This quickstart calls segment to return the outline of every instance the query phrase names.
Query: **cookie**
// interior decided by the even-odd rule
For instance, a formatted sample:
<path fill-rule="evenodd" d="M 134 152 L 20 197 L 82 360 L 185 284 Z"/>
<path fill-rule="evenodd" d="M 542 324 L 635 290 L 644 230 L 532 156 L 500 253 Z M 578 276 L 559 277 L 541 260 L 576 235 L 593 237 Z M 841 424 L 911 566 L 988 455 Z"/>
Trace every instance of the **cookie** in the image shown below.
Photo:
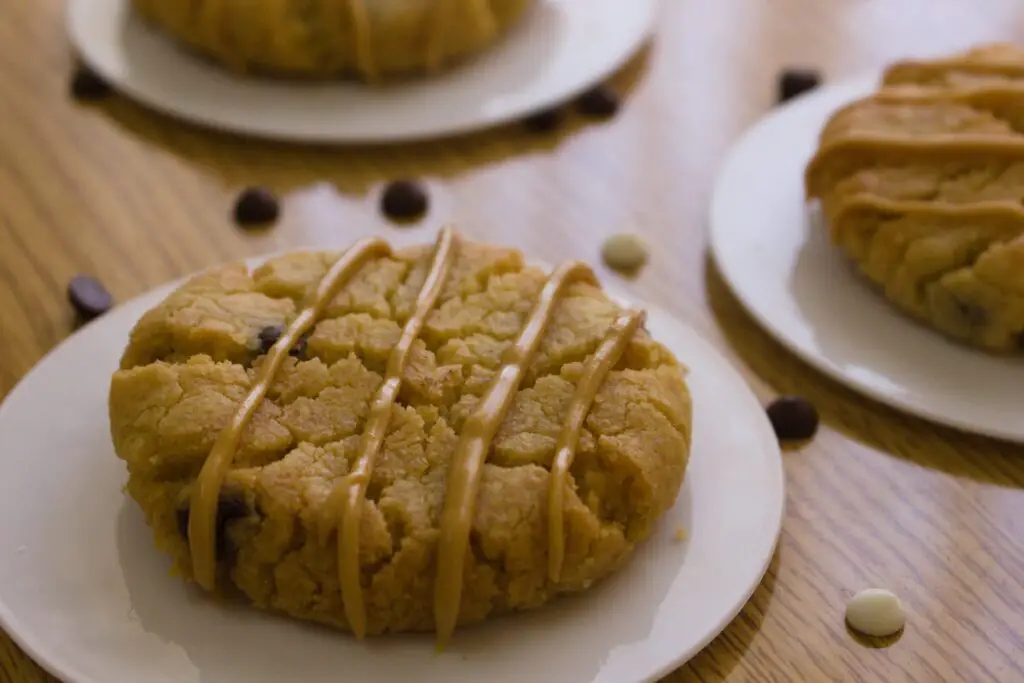
<path fill-rule="evenodd" d="M 883 85 L 917 84 L 942 88 L 971 86 L 1012 81 L 1024 81 L 1024 48 L 1008 43 L 992 43 L 979 46 L 964 52 L 939 59 L 901 61 L 888 67 L 883 76 Z"/>
<path fill-rule="evenodd" d="M 150 24 L 202 55 L 234 71 L 304 78 L 330 78 L 348 75 L 369 82 L 436 72 L 492 47 L 532 6 L 534 0 L 405 0 L 396 3 L 379 0 L 310 0 L 303 2 L 212 0 L 131 0 L 135 11 Z"/>
<path fill-rule="evenodd" d="M 946 205 L 928 202 L 893 202 L 866 195 L 847 201 L 831 222 L 833 238 L 852 258 L 862 273 L 877 285 L 888 299 L 900 308 L 953 338 L 994 351 L 1013 351 L 1020 348 L 1024 321 L 1024 280 L 1013 264 L 1024 264 L 1024 209 L 1011 202 L 982 202 L 960 205 Z"/>
<path fill-rule="evenodd" d="M 907 63 L 889 70 L 881 90 L 837 111 L 822 129 L 818 149 L 805 170 L 806 197 L 819 201 L 833 241 L 847 253 L 863 274 L 900 308 L 951 337 L 990 351 L 1009 352 L 1024 348 L 1024 240 L 1024 80 L 1016 83 L 1011 76 L 1024 73 L 1024 51 L 991 45 L 947 60 Z M 963 69 L 986 76 L 987 82 L 952 80 L 942 75 Z"/>
<path fill-rule="evenodd" d="M 362 635 L 433 630 L 443 644 L 456 626 L 538 607 L 559 596 L 584 591 L 622 566 L 680 493 L 691 437 L 691 406 L 682 365 L 643 329 L 643 312 L 623 310 L 603 293 L 588 266 L 572 261 L 549 273 L 527 266 L 515 250 L 470 242 L 445 229 L 434 246 L 393 251 L 382 239 L 363 240 L 341 254 L 310 252 L 277 257 L 251 272 L 243 265 L 225 266 L 195 277 L 142 317 L 133 330 L 110 389 L 109 412 L 115 451 L 128 467 L 127 491 L 140 506 L 160 548 L 173 558 L 176 572 L 211 592 L 238 596 L 256 606 Z M 300 338 L 306 341 L 301 358 L 289 353 Z M 260 334 L 268 328 L 280 329 L 272 340 Z"/>

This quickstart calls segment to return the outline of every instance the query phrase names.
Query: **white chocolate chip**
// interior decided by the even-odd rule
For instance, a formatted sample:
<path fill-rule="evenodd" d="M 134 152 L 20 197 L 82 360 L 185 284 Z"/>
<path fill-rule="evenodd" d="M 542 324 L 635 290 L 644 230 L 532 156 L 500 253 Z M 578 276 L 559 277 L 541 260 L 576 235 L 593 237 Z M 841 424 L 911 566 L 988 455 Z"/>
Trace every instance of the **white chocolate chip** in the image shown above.
<path fill-rule="evenodd" d="M 899 598 L 891 592 L 883 589 L 867 589 L 858 593 L 848 602 L 845 617 L 847 622 L 852 629 L 869 636 L 882 637 L 893 635 L 903 629 L 905 622 L 905 615 Z"/>
<path fill-rule="evenodd" d="M 633 234 L 621 233 L 610 236 L 603 244 L 601 253 L 606 264 L 613 269 L 626 272 L 635 271 L 647 262 L 648 256 L 647 246 L 641 238 Z"/>

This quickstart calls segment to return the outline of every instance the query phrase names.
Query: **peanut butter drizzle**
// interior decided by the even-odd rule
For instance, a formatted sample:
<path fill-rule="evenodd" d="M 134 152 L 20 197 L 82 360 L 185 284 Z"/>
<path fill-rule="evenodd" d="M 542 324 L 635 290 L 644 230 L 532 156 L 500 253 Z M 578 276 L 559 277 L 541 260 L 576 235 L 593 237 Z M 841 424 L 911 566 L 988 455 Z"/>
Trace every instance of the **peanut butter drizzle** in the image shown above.
<path fill-rule="evenodd" d="M 385 240 L 375 238 L 362 240 L 351 247 L 329 270 L 318 286 L 312 304 L 299 313 L 266 356 L 249 393 L 239 406 L 230 422 L 220 433 L 197 478 L 191 497 L 188 530 L 194 578 L 205 590 L 214 590 L 216 580 L 215 521 L 218 498 L 223 481 L 229 471 L 242 434 L 268 390 L 291 348 L 314 325 L 341 288 L 368 259 L 389 255 L 392 249 Z"/>
<path fill-rule="evenodd" d="M 438 647 L 444 647 L 450 639 L 458 620 L 461 597 L 464 565 L 475 502 L 491 442 L 510 405 L 530 360 L 536 352 L 544 332 L 551 320 L 558 299 L 568 285 L 579 280 L 597 284 L 592 269 L 580 262 L 568 262 L 559 267 L 548 279 L 532 312 L 514 345 L 505 352 L 502 366 L 473 412 L 465 421 L 449 466 L 446 493 L 441 516 L 434 607 Z"/>
<path fill-rule="evenodd" d="M 358 460 L 352 471 L 339 483 L 340 506 L 338 552 L 339 577 L 345 612 L 350 626 L 357 638 L 364 638 L 366 631 L 366 618 L 359 563 L 360 525 L 362 505 L 373 470 L 374 461 L 383 443 L 391 417 L 392 408 L 400 389 L 407 359 L 413 344 L 421 332 L 427 317 L 439 298 L 451 267 L 457 237 L 452 229 L 444 228 L 438 238 L 432 265 L 418 296 L 414 313 L 405 324 L 401 337 L 389 356 L 385 377 L 374 400 L 361 437 Z"/>
<path fill-rule="evenodd" d="M 889 214 L 910 215 L 943 218 L 955 218 L 969 224 L 991 221 L 1011 223 L 1015 226 L 1024 226 L 1024 207 L 1017 201 L 996 199 L 965 203 L 938 202 L 922 200 L 891 199 L 868 193 L 859 193 L 843 199 L 839 204 L 832 218 L 832 230 L 837 229 L 836 225 L 850 214 L 865 208 Z"/>
<path fill-rule="evenodd" d="M 998 75 L 1011 77 L 1024 76 L 1024 64 L 1014 60 L 1002 60 L 994 59 L 974 53 L 934 60 L 909 60 L 898 62 L 887 68 L 883 76 L 883 85 L 911 83 L 920 83 L 922 76 L 934 85 L 933 79 L 946 76 L 951 72 L 959 71 L 978 75 Z"/>
<path fill-rule="evenodd" d="M 564 558 L 564 537 L 563 520 L 566 477 L 574 459 L 584 421 L 607 375 L 618 362 L 631 340 L 645 319 L 644 311 L 626 311 L 616 319 L 598 348 L 587 364 L 583 375 L 578 384 L 569 409 L 566 421 L 556 446 L 556 453 L 552 464 L 549 486 L 549 579 L 553 582 L 559 582 Z"/>
<path fill-rule="evenodd" d="M 839 152 L 890 154 L 905 164 L 909 155 L 916 155 L 922 157 L 939 157 L 952 154 L 960 158 L 966 155 L 977 156 L 990 155 L 995 158 L 1017 157 L 1017 160 L 1024 161 L 1024 137 L 1011 135 L 1001 137 L 990 135 L 953 136 L 941 135 L 914 137 L 891 135 L 873 135 L 866 133 L 856 133 L 821 145 L 808 164 L 805 173 L 805 191 L 808 198 L 820 197 L 822 192 L 822 168 L 830 157 Z"/>

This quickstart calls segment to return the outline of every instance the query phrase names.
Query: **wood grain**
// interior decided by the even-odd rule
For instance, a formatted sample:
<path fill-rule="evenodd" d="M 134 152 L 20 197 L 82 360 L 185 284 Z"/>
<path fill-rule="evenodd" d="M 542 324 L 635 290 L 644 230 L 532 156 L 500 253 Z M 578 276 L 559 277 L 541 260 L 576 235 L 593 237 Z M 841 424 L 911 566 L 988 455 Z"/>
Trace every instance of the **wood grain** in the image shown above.
<path fill-rule="evenodd" d="M 298 245 L 342 245 L 368 233 L 426 241 L 441 222 L 453 220 L 470 235 L 512 244 L 549 259 L 584 258 L 596 263 L 602 237 L 632 229 L 657 246 L 647 269 L 623 286 L 687 319 L 732 356 L 763 399 L 782 392 L 807 395 L 820 406 L 826 426 L 812 444 L 786 454 L 788 507 L 783 538 L 768 575 L 742 613 L 711 646 L 666 681 L 787 683 L 799 681 L 1009 683 L 1024 681 L 1024 448 L 954 432 L 886 409 L 830 382 L 791 356 L 757 327 L 737 304 L 705 257 L 705 212 L 713 176 L 731 140 L 773 105 L 775 74 L 786 65 L 821 67 L 831 79 L 854 74 L 902 56 L 958 49 L 980 40 L 1024 38 L 1024 5 L 1012 0 L 665 0 L 657 40 L 614 79 L 630 95 L 620 117 L 593 125 L 574 118 L 559 135 L 533 136 L 516 126 L 452 140 L 397 147 L 331 149 L 292 147 L 209 133 L 160 117 L 117 97 L 100 106 L 76 104 L 66 96 L 71 57 L 59 0 L 6 1 L 0 9 L 0 397 L 74 327 L 64 287 L 75 273 L 95 273 L 122 301 L 169 279 L 223 260 Z M 910 612 L 906 634 L 888 649 L 865 647 L 847 634 L 841 616 L 848 595 L 875 584 L 900 593 Z M 428 178 L 434 204 L 421 228 L 389 228 L 375 210 L 381 182 L 400 176 Z M 241 185 L 266 184 L 288 197 L 280 226 L 259 234 L 241 233 L 229 223 L 230 202 Z M 21 683 L 52 681 L 5 637 L 0 637 L 0 680 Z"/>

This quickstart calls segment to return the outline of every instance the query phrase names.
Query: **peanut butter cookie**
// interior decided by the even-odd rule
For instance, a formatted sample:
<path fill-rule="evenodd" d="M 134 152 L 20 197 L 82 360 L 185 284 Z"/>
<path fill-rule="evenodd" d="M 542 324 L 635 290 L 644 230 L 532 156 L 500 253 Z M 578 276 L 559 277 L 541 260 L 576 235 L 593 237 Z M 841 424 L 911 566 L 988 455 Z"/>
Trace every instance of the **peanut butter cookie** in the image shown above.
<path fill-rule="evenodd" d="M 310 78 L 353 76 L 368 81 L 434 72 L 487 49 L 501 38 L 532 4 L 532 0 L 192 0 L 132 0 L 136 11 L 154 26 L 193 49 L 234 70 Z"/>
<path fill-rule="evenodd" d="M 881 90 L 836 112 L 822 131 L 817 152 L 807 166 L 805 178 L 807 198 L 819 201 L 833 238 L 896 305 L 952 337 L 992 351 L 1018 351 L 1024 344 L 1024 149 L 1024 52 L 1008 45 L 987 46 L 944 60 L 900 63 L 887 71 Z"/>
<path fill-rule="evenodd" d="M 358 634 L 434 630 L 443 644 L 456 626 L 542 605 L 561 594 L 581 592 L 622 566 L 678 496 L 688 459 L 692 410 L 682 366 L 643 329 L 643 312 L 623 310 L 604 295 L 588 267 L 572 261 L 549 273 L 525 265 L 518 251 L 468 242 L 446 228 L 434 246 L 394 251 L 383 240 L 364 240 L 342 253 L 295 253 L 273 259 L 251 272 L 243 265 L 224 266 L 192 279 L 143 316 L 134 329 L 110 389 L 110 421 L 116 452 L 129 468 L 127 490 L 143 510 L 159 547 L 173 558 L 176 571 L 209 591 L 240 596 L 254 605 Z"/>

